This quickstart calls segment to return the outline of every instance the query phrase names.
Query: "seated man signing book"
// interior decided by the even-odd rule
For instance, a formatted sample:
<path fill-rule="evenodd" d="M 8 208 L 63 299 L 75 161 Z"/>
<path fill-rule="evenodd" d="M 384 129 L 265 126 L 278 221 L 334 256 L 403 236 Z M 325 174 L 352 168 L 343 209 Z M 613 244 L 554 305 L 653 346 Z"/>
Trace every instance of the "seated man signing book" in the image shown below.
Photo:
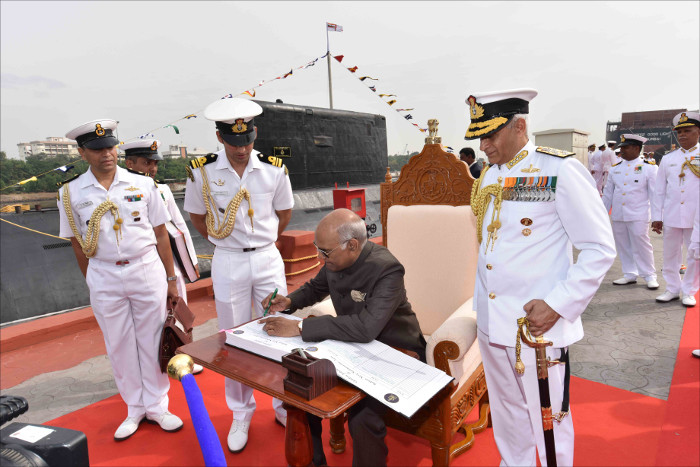
<path fill-rule="evenodd" d="M 394 348 L 415 352 L 425 363 L 425 341 L 416 316 L 408 302 L 404 285 L 404 268 L 388 249 L 367 241 L 365 221 L 348 209 L 337 209 L 323 218 L 315 231 L 315 245 L 321 258 L 325 259 L 325 264 L 317 276 L 286 297 L 278 294 L 272 301 L 270 311 L 288 313 L 315 304 L 330 295 L 337 316 L 321 316 L 299 321 L 276 316 L 263 319 L 264 329 L 269 335 L 286 337 L 301 335 L 303 340 L 316 342 L 328 339 L 350 342 L 368 343 L 375 339 Z M 385 466 L 388 450 L 385 443 L 386 427 L 383 418 L 388 408 L 377 400 L 367 397 L 353 407 L 348 414 L 349 429 L 353 442 L 353 466 Z M 315 465 L 322 465 L 326 463 L 321 440 L 321 419 L 312 415 L 308 415 L 313 440 Z M 272 295 L 268 295 L 261 304 L 266 308 Z"/>

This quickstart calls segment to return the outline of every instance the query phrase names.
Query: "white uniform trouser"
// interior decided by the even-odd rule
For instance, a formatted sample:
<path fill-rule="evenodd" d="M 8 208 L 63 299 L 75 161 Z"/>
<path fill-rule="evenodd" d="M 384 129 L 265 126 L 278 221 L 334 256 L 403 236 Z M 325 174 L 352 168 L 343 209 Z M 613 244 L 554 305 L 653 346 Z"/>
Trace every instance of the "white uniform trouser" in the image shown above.
<path fill-rule="evenodd" d="M 682 248 L 687 248 L 690 242 L 692 228 L 678 228 L 668 227 L 663 225 L 663 269 L 662 274 L 667 284 L 666 290 L 674 294 L 682 292 L 684 296 L 692 296 L 698 291 L 700 278 L 700 266 L 699 261 L 695 259 L 690 254 L 686 259 L 687 263 L 686 267 L 686 271 L 682 281 L 679 272 L 682 260 Z"/>
<path fill-rule="evenodd" d="M 536 359 L 534 349 L 522 343 L 521 359 L 525 366 L 525 372 L 522 376 L 515 371 L 515 348 L 490 344 L 488 336 L 479 329 L 478 337 L 485 373 L 488 390 L 494 437 L 501 457 L 501 466 L 535 466 L 537 453 L 542 466 L 547 465 L 536 369 Z M 554 421 L 554 434 L 558 466 L 572 466 L 574 455 L 574 429 L 570 412 L 560 423 Z M 551 406 L 553 414 L 561 411 L 565 370 L 565 366 L 562 364 L 549 367 L 549 382 Z M 560 356 L 560 349 L 547 348 L 547 355 L 553 360 L 558 360 Z M 515 332 L 513 338 L 515 345 Z"/>
<path fill-rule="evenodd" d="M 245 252 L 216 247 L 212 261 L 212 279 L 219 329 L 228 329 L 262 316 L 264 310 L 261 304 L 262 300 L 277 288 L 279 294 L 287 296 L 287 290 L 283 259 L 274 243 L 251 252 Z M 253 389 L 227 377 L 225 381 L 225 391 L 227 404 L 236 420 L 250 421 L 256 408 Z M 273 408 L 277 414 L 286 416 L 286 412 L 282 407 L 282 401 L 273 398 Z"/>
<path fill-rule="evenodd" d="M 650 241 L 649 232 L 649 222 L 643 221 L 613 221 L 612 226 L 616 248 L 619 255 L 623 273 L 625 278 L 630 279 L 635 279 L 639 276 L 643 277 L 647 282 L 651 280 L 656 280 L 656 272 L 654 264 L 653 249 Z"/>
<path fill-rule="evenodd" d="M 90 302 L 95 316 L 104 336 L 107 353 L 111 363 L 117 387 L 128 408 L 128 417 L 139 417 L 145 413 L 153 418 L 168 410 L 168 398 L 169 382 L 167 374 L 162 373 L 159 366 L 158 353 L 161 334 L 166 315 L 167 286 L 165 269 L 155 247 L 150 251 L 141 258 L 128 259 L 130 263 L 122 266 L 94 259 L 89 260 L 86 279 L 90 292 Z"/>

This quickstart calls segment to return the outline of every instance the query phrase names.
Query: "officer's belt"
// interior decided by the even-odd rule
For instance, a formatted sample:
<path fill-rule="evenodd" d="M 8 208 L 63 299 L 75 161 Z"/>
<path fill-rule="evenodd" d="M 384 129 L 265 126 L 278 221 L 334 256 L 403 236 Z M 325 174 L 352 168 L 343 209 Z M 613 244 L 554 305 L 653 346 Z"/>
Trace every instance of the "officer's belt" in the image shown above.
<path fill-rule="evenodd" d="M 216 246 L 215 253 L 220 250 L 226 253 L 243 253 L 257 251 L 264 251 L 274 247 L 275 243 L 270 243 L 263 246 L 258 247 L 242 248 L 232 248 L 221 246 Z"/>
<path fill-rule="evenodd" d="M 158 255 L 156 247 L 152 246 L 146 253 L 140 255 L 136 255 L 132 258 L 128 258 L 104 260 L 94 258 L 89 258 L 89 264 L 98 267 L 111 267 L 116 266 L 121 267 L 153 261 Z"/>

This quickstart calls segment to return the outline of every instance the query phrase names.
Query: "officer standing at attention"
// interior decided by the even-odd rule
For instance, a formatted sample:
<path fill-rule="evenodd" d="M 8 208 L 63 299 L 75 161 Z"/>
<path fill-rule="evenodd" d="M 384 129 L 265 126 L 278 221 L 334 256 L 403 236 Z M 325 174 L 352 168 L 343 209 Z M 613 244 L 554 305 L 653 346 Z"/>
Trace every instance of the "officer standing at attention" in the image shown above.
<path fill-rule="evenodd" d="M 523 375 L 516 371 L 516 336 L 519 318 L 528 317 L 531 333 L 554 343 L 546 352 L 551 360 L 568 361 L 567 347 L 581 339 L 583 332 L 580 316 L 594 295 L 615 257 L 614 241 L 609 220 L 592 178 L 584 166 L 567 152 L 536 146 L 528 138 L 529 103 L 538 93 L 532 89 L 516 90 L 475 94 L 468 98 L 471 121 L 464 139 L 470 140 L 480 138 L 480 149 L 485 152 L 491 165 L 483 170 L 472 191 L 471 205 L 476 217 L 479 248 L 474 298 L 477 314 L 478 339 L 488 386 L 494 437 L 502 459 L 501 465 L 535 466 L 537 450 L 542 465 L 546 465 L 541 406 L 539 396 L 535 350 L 523 344 L 521 354 L 525 367 Z M 559 465 L 573 465 L 574 439 L 573 423 L 565 400 L 565 364 L 549 367 L 549 381 L 557 461 Z M 572 245 L 581 252 L 573 263 Z"/>
<path fill-rule="evenodd" d="M 257 131 L 253 119 L 262 113 L 262 109 L 256 102 L 239 98 L 219 99 L 204 110 L 204 117 L 216 123 L 218 141 L 223 144 L 224 150 L 193 160 L 188 171 L 184 209 L 189 212 L 193 226 L 206 238 L 216 246 L 212 262 L 212 278 L 219 329 L 229 329 L 263 315 L 262 300 L 276 288 L 281 295 L 286 295 L 287 291 L 283 260 L 274 243 L 289 223 L 294 202 L 290 180 L 280 159 L 263 155 L 253 149 Z M 229 451 L 238 452 L 244 449 L 248 439 L 248 430 L 256 406 L 252 388 L 226 378 L 225 389 L 227 404 L 233 413 L 233 422 L 227 439 Z M 286 425 L 286 413 L 280 400 L 273 399 L 276 420 L 282 425 Z"/>
<path fill-rule="evenodd" d="M 160 337 L 166 314 L 166 300 L 177 297 L 173 260 L 165 224 L 170 218 L 152 179 L 131 173 L 117 166 L 117 139 L 113 134 L 118 122 L 111 120 L 94 120 L 67 132 L 66 137 L 77 141 L 79 154 L 91 166 L 86 172 L 65 182 L 59 192 L 60 236 L 69 237 L 79 266 L 90 290 L 90 302 L 96 319 L 102 331 L 117 387 L 128 408 L 128 416 L 113 435 L 118 442 L 133 435 L 144 418 L 168 432 L 178 431 L 184 425 L 178 417 L 168 412 L 169 376 L 161 372 L 158 361 Z"/>
<path fill-rule="evenodd" d="M 642 146 L 648 139 L 632 133 L 621 135 L 620 152 L 623 161 L 613 166 L 602 197 L 607 212 L 612 208 L 611 218 L 614 237 L 624 276 L 613 281 L 614 285 L 636 284 L 638 275 L 643 277 L 649 289 L 659 288 L 654 264 L 653 251 L 649 236 L 650 206 L 654 199 L 657 170 L 657 166 L 648 163 L 641 155 Z"/>
<path fill-rule="evenodd" d="M 590 145 L 593 146 L 593 152 L 589 156 L 589 169 L 592 176 L 596 184 L 596 188 L 602 196 L 602 186 L 603 168 L 601 154 L 602 156 L 602 150 L 596 149 L 594 145 Z"/>
<path fill-rule="evenodd" d="M 699 287 L 700 262 L 688 254 L 686 271 L 682 282 L 679 274 L 682 258 L 682 248 L 690 243 L 694 217 L 699 204 L 700 182 L 700 155 L 698 142 L 700 138 L 700 112 L 682 112 L 674 117 L 673 124 L 680 147 L 664 156 L 659 165 L 656 186 L 656 195 L 652 208 L 652 230 L 657 233 L 663 233 L 663 266 L 662 273 L 667 285 L 664 293 L 655 299 L 659 302 L 667 302 L 682 298 L 682 304 L 688 307 L 695 306 L 696 300 L 694 296 Z"/>
<path fill-rule="evenodd" d="M 145 175 L 155 179 L 158 169 L 158 162 L 164 159 L 159 153 L 160 141 L 153 139 L 139 139 L 139 140 L 119 145 L 124 152 L 125 162 L 128 171 L 141 175 Z M 198 276 L 199 272 L 197 258 L 192 239 L 184 219 L 178 208 L 171 190 L 167 184 L 156 182 L 160 195 L 173 223 L 183 234 L 189 255 L 192 260 Z M 187 303 L 186 281 L 177 261 L 174 257 L 174 265 L 178 295 Z M 201 365 L 194 362 L 192 374 L 199 374 L 204 370 Z"/>

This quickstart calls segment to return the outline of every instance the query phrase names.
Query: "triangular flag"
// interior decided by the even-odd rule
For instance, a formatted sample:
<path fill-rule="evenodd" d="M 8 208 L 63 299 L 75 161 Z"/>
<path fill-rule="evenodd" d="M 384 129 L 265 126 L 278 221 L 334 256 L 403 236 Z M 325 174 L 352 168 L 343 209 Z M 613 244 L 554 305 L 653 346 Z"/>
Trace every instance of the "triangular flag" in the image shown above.
<path fill-rule="evenodd" d="M 190 114 L 186 116 L 183 118 L 188 119 L 196 118 L 198 117 L 194 114 Z"/>
<path fill-rule="evenodd" d="M 291 69 L 289 70 L 291 71 L 283 75 L 283 79 L 293 74 L 293 70 Z"/>
<path fill-rule="evenodd" d="M 342 62 L 342 61 L 344 57 L 344 55 L 340 55 L 332 57 L 335 58 L 338 62 Z"/>
<path fill-rule="evenodd" d="M 391 94 L 379 94 L 380 97 L 394 97 L 397 95 Z"/>
<path fill-rule="evenodd" d="M 409 108 L 403 109 L 403 108 L 401 109 L 396 109 L 397 112 L 406 111 L 411 111 L 415 109 L 413 108 Z"/>
<path fill-rule="evenodd" d="M 391 106 L 392 105 L 397 102 L 396 101 L 394 98 L 393 100 L 387 101 L 387 104 Z"/>
<path fill-rule="evenodd" d="M 353 66 L 355 67 L 347 68 L 351 73 L 355 73 L 357 71 L 358 67 L 359 66 Z"/>
<path fill-rule="evenodd" d="M 244 94 L 249 95 L 251 97 L 255 97 L 256 93 L 255 90 L 248 90 L 241 93 Z"/>
<path fill-rule="evenodd" d="M 166 125 L 166 127 L 164 128 L 171 127 L 174 129 L 174 130 L 176 134 L 180 134 L 179 130 L 177 126 L 170 124 L 172 125 Z"/>
<path fill-rule="evenodd" d="M 374 86 L 369 86 L 369 89 L 373 91 L 374 92 L 376 92 L 376 87 Z"/>
<path fill-rule="evenodd" d="M 410 120 L 414 118 L 409 114 L 408 114 L 403 117 L 408 120 Z"/>
<path fill-rule="evenodd" d="M 233 98 L 233 95 L 232 94 L 228 94 L 224 96 L 221 99 Z"/>
<path fill-rule="evenodd" d="M 370 77 L 371 76 L 363 76 L 359 78 L 359 80 L 363 81 L 367 79 L 374 80 L 378 80 L 378 79 Z"/>

